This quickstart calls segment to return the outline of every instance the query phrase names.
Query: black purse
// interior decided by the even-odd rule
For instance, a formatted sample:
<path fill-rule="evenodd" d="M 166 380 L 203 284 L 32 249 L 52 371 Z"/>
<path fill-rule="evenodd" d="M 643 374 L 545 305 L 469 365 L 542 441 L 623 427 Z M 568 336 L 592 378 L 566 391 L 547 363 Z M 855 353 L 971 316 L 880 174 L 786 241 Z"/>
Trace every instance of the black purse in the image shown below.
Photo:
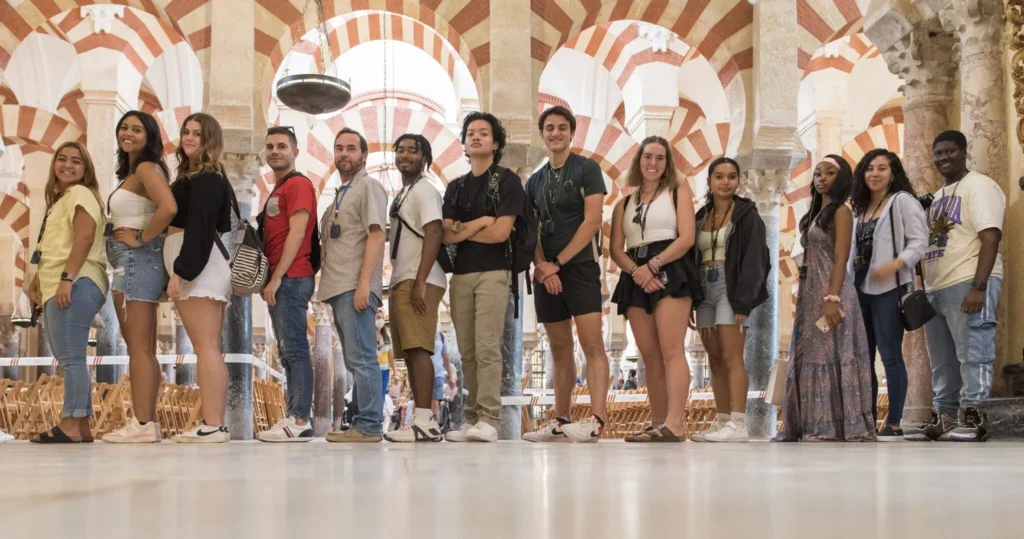
<path fill-rule="evenodd" d="M 910 283 L 912 291 L 907 295 L 901 298 L 899 302 L 903 324 L 907 331 L 914 331 L 921 328 L 937 314 L 927 297 L 922 274 L 920 262 L 915 266 L 916 274 L 922 277 L 922 289 L 914 290 L 914 281 Z M 894 206 L 890 210 L 890 224 L 894 258 L 898 254 L 896 249 L 894 219 L 893 214 L 895 210 L 895 199 L 891 202 Z M 896 272 L 897 289 L 898 293 L 902 293 L 902 284 L 900 278 L 900 271 Z"/>

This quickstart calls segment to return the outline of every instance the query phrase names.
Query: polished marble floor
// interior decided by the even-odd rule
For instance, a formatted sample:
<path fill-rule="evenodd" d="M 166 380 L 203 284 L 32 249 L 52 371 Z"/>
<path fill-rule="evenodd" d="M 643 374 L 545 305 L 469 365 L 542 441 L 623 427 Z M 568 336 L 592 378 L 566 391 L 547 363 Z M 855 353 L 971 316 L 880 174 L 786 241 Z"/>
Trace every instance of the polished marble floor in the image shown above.
<path fill-rule="evenodd" d="M 851 444 L 645 445 L 606 443 L 586 446 L 532 445 L 524 443 L 345 446 L 318 441 L 304 445 L 241 443 L 212 446 L 116 446 L 101 444 L 41 447 L 23 442 L 0 444 L 0 538 L 301 538 L 438 537 L 453 538 L 595 538 L 718 537 L 741 538 L 988 538 L 1024 536 L 1019 519 L 1024 497 L 1024 444 Z"/>

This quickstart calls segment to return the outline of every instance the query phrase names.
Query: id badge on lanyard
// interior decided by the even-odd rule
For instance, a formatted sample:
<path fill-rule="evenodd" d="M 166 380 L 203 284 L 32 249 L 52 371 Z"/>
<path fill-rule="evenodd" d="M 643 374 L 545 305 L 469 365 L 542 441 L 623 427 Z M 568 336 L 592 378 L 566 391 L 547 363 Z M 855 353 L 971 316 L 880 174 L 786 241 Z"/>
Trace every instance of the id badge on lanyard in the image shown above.
<path fill-rule="evenodd" d="M 351 180 L 349 183 L 340 189 L 341 195 L 337 202 L 335 203 L 334 214 L 331 224 L 329 234 L 331 239 L 338 239 L 341 235 L 341 226 L 336 222 L 341 205 L 346 195 L 348 190 L 351 186 Z"/>

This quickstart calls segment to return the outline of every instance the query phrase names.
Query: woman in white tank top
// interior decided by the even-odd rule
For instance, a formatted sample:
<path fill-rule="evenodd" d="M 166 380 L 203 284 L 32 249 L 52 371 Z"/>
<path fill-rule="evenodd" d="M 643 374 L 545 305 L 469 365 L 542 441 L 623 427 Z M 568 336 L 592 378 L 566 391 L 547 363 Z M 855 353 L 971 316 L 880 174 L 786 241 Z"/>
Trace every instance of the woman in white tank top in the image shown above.
<path fill-rule="evenodd" d="M 652 426 L 626 439 L 635 442 L 680 442 L 686 439 L 684 415 L 689 394 L 690 374 L 684 348 L 687 325 L 693 303 L 700 301 L 700 289 L 693 260 L 684 256 L 694 243 L 695 227 L 693 197 L 687 184 L 679 179 L 668 142 L 660 137 L 649 137 L 643 141 L 633 160 L 627 182 L 635 191 L 615 206 L 611 236 L 611 256 L 622 272 L 612 299 L 618 306 L 618 312 L 627 317 L 646 368 L 652 412 Z"/>
<path fill-rule="evenodd" d="M 168 182 L 168 169 L 163 157 L 163 143 L 158 124 L 150 114 L 131 110 L 121 118 L 116 129 L 119 150 L 116 174 L 120 182 L 108 199 L 109 222 L 106 246 L 108 260 L 113 270 L 111 288 L 122 335 L 128 347 L 134 417 L 126 426 L 104 436 L 103 441 L 111 443 L 151 443 L 161 441 L 160 426 L 155 421 L 155 408 L 161 375 L 156 355 L 157 320 L 158 302 L 163 294 L 168 281 L 162 258 L 164 231 L 178 210 Z"/>

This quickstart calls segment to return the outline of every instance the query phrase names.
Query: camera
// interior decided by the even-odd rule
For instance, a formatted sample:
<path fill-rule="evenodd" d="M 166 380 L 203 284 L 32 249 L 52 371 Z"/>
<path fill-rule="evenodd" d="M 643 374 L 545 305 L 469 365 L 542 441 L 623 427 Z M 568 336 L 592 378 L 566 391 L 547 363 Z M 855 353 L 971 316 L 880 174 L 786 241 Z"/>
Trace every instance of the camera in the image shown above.
<path fill-rule="evenodd" d="M 934 195 L 929 193 L 922 196 L 918 199 L 923 209 L 927 211 L 934 202 Z"/>

